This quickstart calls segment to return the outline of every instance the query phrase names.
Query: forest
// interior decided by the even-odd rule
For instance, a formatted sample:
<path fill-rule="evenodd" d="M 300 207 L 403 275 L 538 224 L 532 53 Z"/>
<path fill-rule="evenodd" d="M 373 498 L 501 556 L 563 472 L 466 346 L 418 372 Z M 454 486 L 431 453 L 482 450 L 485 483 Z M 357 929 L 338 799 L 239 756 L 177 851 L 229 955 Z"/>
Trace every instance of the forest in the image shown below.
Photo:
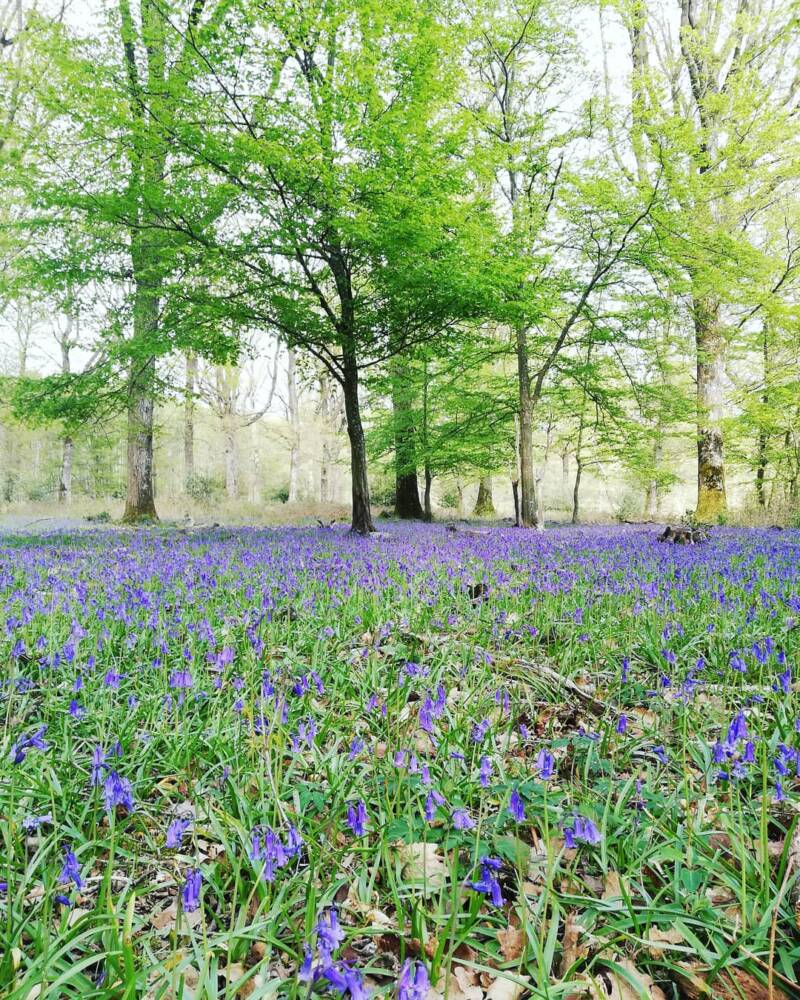
<path fill-rule="evenodd" d="M 40 1000 L 800 1000 L 800 6 L 784 0 L 0 0 L 0 999 Z"/>
<path fill-rule="evenodd" d="M 156 518 L 155 477 L 172 507 L 187 499 L 348 501 L 356 533 L 373 530 L 373 504 L 402 518 L 432 518 L 434 509 L 465 512 L 490 510 L 492 475 L 522 527 L 543 527 L 547 510 L 579 520 L 581 477 L 619 484 L 611 513 L 628 521 L 689 512 L 700 522 L 792 523 L 798 504 L 798 113 L 797 20 L 792 4 L 537 1 L 264 3 L 118 4 L 50 9 L 8 0 L 2 13 L 0 153 L 0 303 L 3 337 L 3 503 L 109 497 L 123 501 L 126 523 Z"/>

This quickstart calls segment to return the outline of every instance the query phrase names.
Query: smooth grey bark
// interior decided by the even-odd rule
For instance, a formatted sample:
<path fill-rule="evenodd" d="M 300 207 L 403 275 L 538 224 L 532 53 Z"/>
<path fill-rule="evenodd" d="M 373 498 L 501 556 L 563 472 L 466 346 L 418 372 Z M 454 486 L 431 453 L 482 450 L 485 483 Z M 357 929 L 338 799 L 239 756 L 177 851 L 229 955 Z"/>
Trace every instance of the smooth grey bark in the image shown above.
<path fill-rule="evenodd" d="M 185 380 L 186 384 L 184 406 L 184 488 L 187 492 L 195 473 L 195 414 L 196 402 L 195 397 L 198 366 L 197 357 L 194 352 L 188 352 L 185 359 Z"/>
<path fill-rule="evenodd" d="M 287 412 L 290 431 L 290 453 L 288 503 L 296 503 L 298 499 L 300 440 L 300 418 L 298 392 L 296 372 L 296 361 L 294 349 L 290 348 L 288 352 L 287 363 Z"/>

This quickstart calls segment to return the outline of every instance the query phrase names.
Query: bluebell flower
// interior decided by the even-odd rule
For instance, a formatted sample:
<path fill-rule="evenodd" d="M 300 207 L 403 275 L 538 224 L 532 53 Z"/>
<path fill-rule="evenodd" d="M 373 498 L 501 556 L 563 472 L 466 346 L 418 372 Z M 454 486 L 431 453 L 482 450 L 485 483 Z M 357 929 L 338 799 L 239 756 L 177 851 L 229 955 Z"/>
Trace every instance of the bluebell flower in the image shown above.
<path fill-rule="evenodd" d="M 166 842 L 165 846 L 169 849 L 175 849 L 180 848 L 184 835 L 191 825 L 191 819 L 187 818 L 175 818 L 169 825 L 166 836 Z"/>
<path fill-rule="evenodd" d="M 78 719 L 82 719 L 87 715 L 86 709 L 75 699 L 71 699 L 69 707 L 69 713 L 72 718 Z"/>
<path fill-rule="evenodd" d="M 490 724 L 489 720 L 485 718 L 480 722 L 475 724 L 472 729 L 471 736 L 472 742 L 479 743 L 483 741 L 489 729 Z"/>
<path fill-rule="evenodd" d="M 517 789 L 514 789 L 510 797 L 508 809 L 509 813 L 516 822 L 523 822 L 525 819 L 525 814 L 524 803 Z"/>
<path fill-rule="evenodd" d="M 445 803 L 445 798 L 435 789 L 431 789 L 426 798 L 424 812 L 425 817 L 428 822 L 432 822 L 435 818 L 437 808 Z"/>
<path fill-rule="evenodd" d="M 72 881 L 79 891 L 83 886 L 83 881 L 80 874 L 80 868 L 75 853 L 65 846 L 63 864 L 58 880 L 60 884 Z"/>
<path fill-rule="evenodd" d="M 338 919 L 338 913 L 334 908 L 330 908 L 321 915 L 315 927 L 317 939 L 317 949 L 325 965 L 331 964 L 333 954 L 339 947 L 343 941 L 345 936 Z"/>
<path fill-rule="evenodd" d="M 192 868 L 187 871 L 184 884 L 181 891 L 181 901 L 183 910 L 188 913 L 196 911 L 200 905 L 200 894 L 202 883 L 202 876 L 200 870 Z"/>
<path fill-rule="evenodd" d="M 347 812 L 347 821 L 353 833 L 357 837 L 361 837 L 366 834 L 367 814 L 365 805 L 363 800 L 359 800 L 355 806 L 349 804 Z"/>
<path fill-rule="evenodd" d="M 572 848 L 576 846 L 576 842 L 582 842 L 591 845 L 595 845 L 601 842 L 602 836 L 594 822 L 579 814 L 574 814 L 572 820 L 572 825 L 564 828 L 565 844 L 567 847 Z"/>
<path fill-rule="evenodd" d="M 422 962 L 413 962 L 407 958 L 401 969 L 398 984 L 398 1000 L 426 1000 L 430 987 L 430 983 L 426 968 Z"/>
<path fill-rule="evenodd" d="M 502 906 L 503 900 L 501 888 L 496 876 L 501 867 L 501 863 L 498 859 L 484 856 L 480 858 L 481 871 L 480 878 L 474 881 L 470 881 L 466 884 L 475 891 L 488 895 L 495 906 Z"/>
<path fill-rule="evenodd" d="M 18 765 L 22 763 L 26 758 L 28 752 L 32 749 L 37 749 L 43 751 L 49 750 L 49 745 L 43 738 L 47 725 L 42 725 L 32 734 L 21 738 L 13 744 L 9 754 L 9 759 L 13 764 Z"/>
<path fill-rule="evenodd" d="M 489 786 L 492 769 L 492 765 L 489 757 L 485 755 L 481 757 L 480 764 L 479 780 L 482 787 L 486 788 Z"/>
<path fill-rule="evenodd" d="M 459 808 L 454 810 L 452 813 L 452 819 L 455 829 L 464 831 L 474 829 L 476 824 L 467 811 L 464 809 Z"/>
<path fill-rule="evenodd" d="M 52 815 L 48 813 L 37 816 L 30 816 L 23 819 L 23 827 L 26 831 L 31 832 L 38 830 L 43 825 L 48 824 L 52 824 Z"/>
<path fill-rule="evenodd" d="M 349 994 L 351 1000 L 368 1000 L 369 994 L 365 987 L 361 973 L 346 962 L 341 962 L 325 968 L 323 975 L 335 989 L 344 994 Z"/>
<path fill-rule="evenodd" d="M 730 746 L 734 745 L 738 740 L 742 739 L 746 740 L 748 737 L 746 721 L 743 711 L 739 711 L 729 725 L 726 742 Z"/>
<path fill-rule="evenodd" d="M 535 764 L 539 772 L 540 778 L 546 780 L 553 777 L 555 773 L 554 758 L 551 752 L 541 748 L 537 756 Z"/>
<path fill-rule="evenodd" d="M 96 786 L 100 784 L 103 779 L 104 772 L 109 768 L 105 763 L 106 756 L 101 746 L 96 745 L 93 751 L 91 763 L 90 780 L 92 786 Z"/>
<path fill-rule="evenodd" d="M 112 813 L 116 807 L 121 807 L 130 812 L 135 810 L 131 782 L 127 779 L 121 777 L 117 772 L 112 770 L 105 779 L 104 788 L 104 799 L 107 812 Z"/>

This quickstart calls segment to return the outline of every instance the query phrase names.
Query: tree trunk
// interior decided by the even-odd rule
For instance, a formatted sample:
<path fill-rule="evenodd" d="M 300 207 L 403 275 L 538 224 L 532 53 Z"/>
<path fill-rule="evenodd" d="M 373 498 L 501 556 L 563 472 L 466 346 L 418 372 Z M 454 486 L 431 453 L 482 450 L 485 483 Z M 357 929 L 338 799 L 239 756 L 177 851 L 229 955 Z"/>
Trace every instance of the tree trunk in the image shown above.
<path fill-rule="evenodd" d="M 352 509 L 351 532 L 366 536 L 374 530 L 371 513 L 370 494 L 367 470 L 366 446 L 360 412 L 358 369 L 354 346 L 351 342 L 345 341 L 342 360 L 343 374 L 342 384 L 344 396 L 346 418 L 351 457 L 352 499 Z"/>
<path fill-rule="evenodd" d="M 658 515 L 659 498 L 658 487 L 658 480 L 654 476 L 649 482 L 646 493 L 644 512 L 645 519 L 651 520 L 655 520 Z M 653 445 L 653 466 L 656 472 L 660 466 L 662 457 L 663 447 L 661 440 L 657 439 Z"/>
<path fill-rule="evenodd" d="M 432 515 L 431 492 L 433 477 L 431 469 L 426 460 L 424 471 L 424 478 L 425 482 L 424 491 L 424 520 L 430 523 L 433 519 Z"/>
<path fill-rule="evenodd" d="M 576 525 L 579 521 L 579 497 L 583 463 L 582 456 L 582 448 L 584 428 L 584 421 L 583 408 L 585 404 L 585 393 L 582 406 L 575 452 L 576 468 L 576 472 L 573 490 L 571 523 Z"/>
<path fill-rule="evenodd" d="M 287 364 L 288 402 L 287 406 L 291 437 L 288 500 L 289 503 L 296 503 L 298 499 L 300 424 L 299 406 L 296 373 L 296 362 L 294 349 L 288 349 Z"/>
<path fill-rule="evenodd" d="M 694 298 L 693 304 L 697 357 L 697 418 L 698 492 L 696 518 L 701 522 L 713 522 L 727 510 L 724 464 L 723 429 L 725 342 L 719 323 L 719 303 L 714 297 Z"/>
<path fill-rule="evenodd" d="M 234 414 L 227 413 L 223 417 L 224 452 L 225 464 L 225 475 L 226 495 L 229 500 L 235 500 L 238 494 L 238 448 L 236 418 Z"/>
<path fill-rule="evenodd" d="M 325 440 L 322 444 L 322 449 L 320 469 L 320 502 L 324 504 L 331 502 L 331 485 L 330 478 L 331 456 L 331 448 L 329 442 Z"/>
<path fill-rule="evenodd" d="M 519 463 L 521 490 L 521 527 L 541 527 L 538 514 L 539 502 L 537 498 L 533 451 L 533 412 L 534 406 L 531 389 L 528 352 L 527 331 L 523 326 L 517 329 L 516 343 L 517 351 L 519 398 Z"/>
<path fill-rule="evenodd" d="M 59 481 L 58 500 L 60 504 L 70 504 L 72 497 L 72 470 L 73 438 L 68 435 L 64 437 L 62 445 L 62 457 Z"/>
<path fill-rule="evenodd" d="M 561 474 L 562 480 L 561 484 L 562 498 L 566 501 L 569 495 L 569 449 L 565 446 L 561 453 Z"/>
<path fill-rule="evenodd" d="M 766 507 L 766 502 L 764 486 L 768 461 L 767 456 L 767 449 L 769 438 L 766 428 L 762 426 L 758 434 L 757 451 L 756 482 L 755 486 L 758 504 L 762 509 Z M 770 385 L 771 379 L 769 329 L 765 322 L 762 328 L 762 347 L 764 387 L 761 400 L 766 412 L 770 399 Z"/>
<path fill-rule="evenodd" d="M 128 384 L 127 437 L 127 493 L 126 504 L 122 520 L 126 523 L 157 520 L 153 476 L 153 442 L 154 388 L 156 363 L 153 357 L 143 360 L 135 357 L 131 360 Z M 157 323 L 157 303 L 148 303 L 148 322 Z M 140 313 L 143 306 L 137 303 Z"/>
<path fill-rule="evenodd" d="M 422 519 L 424 513 L 419 494 L 415 440 L 416 430 L 413 424 L 413 415 L 412 404 L 402 359 L 398 357 L 393 364 L 392 379 L 392 396 L 395 454 L 395 515 L 402 519 Z"/>
<path fill-rule="evenodd" d="M 573 497 L 571 523 L 576 525 L 579 521 L 579 494 L 582 475 L 582 463 L 577 460 L 576 467 L 576 472 L 573 490 Z"/>
<path fill-rule="evenodd" d="M 197 373 L 197 356 L 191 352 L 186 355 L 185 378 L 186 382 L 184 416 L 184 488 L 187 493 L 195 473 L 194 434 L 195 392 Z"/>
<path fill-rule="evenodd" d="M 493 502 L 492 483 L 492 479 L 491 475 L 486 475 L 480 478 L 478 494 L 473 512 L 474 516 L 494 516 L 496 512 Z"/>
<path fill-rule="evenodd" d="M 512 480 L 512 488 L 515 517 L 515 527 L 521 527 L 520 512 L 519 480 Z"/>

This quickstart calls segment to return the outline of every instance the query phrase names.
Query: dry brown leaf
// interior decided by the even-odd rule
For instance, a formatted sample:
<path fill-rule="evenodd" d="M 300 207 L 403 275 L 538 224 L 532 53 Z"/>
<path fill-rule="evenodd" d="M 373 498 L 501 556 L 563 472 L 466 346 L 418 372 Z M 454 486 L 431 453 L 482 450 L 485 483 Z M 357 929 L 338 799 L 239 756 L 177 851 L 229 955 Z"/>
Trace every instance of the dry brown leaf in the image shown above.
<path fill-rule="evenodd" d="M 585 929 L 578 923 L 576 911 L 571 911 L 566 914 L 562 944 L 562 954 L 559 969 L 559 976 L 563 979 L 567 974 L 570 968 L 580 959 L 587 957 L 588 949 L 579 942 Z"/>
<path fill-rule="evenodd" d="M 650 953 L 655 957 L 659 957 L 663 954 L 666 945 L 676 945 L 684 943 L 684 938 L 682 934 L 678 929 L 674 928 L 667 930 L 661 930 L 655 927 L 651 927 L 648 932 L 647 936 L 650 943 L 649 948 Z"/>
<path fill-rule="evenodd" d="M 448 869 L 439 851 L 438 845 L 420 842 L 412 844 L 403 844 L 399 849 L 399 855 L 403 864 L 402 875 L 408 882 L 422 882 L 425 886 L 426 892 L 430 893 L 438 891 L 444 886 L 448 873 Z"/>
<path fill-rule="evenodd" d="M 484 1000 L 484 991 L 478 984 L 478 973 L 461 965 L 452 966 L 449 978 L 443 970 L 436 988 L 436 992 L 441 995 L 447 994 L 449 1000 Z"/>
<path fill-rule="evenodd" d="M 767 987 L 752 975 L 744 970 L 737 968 L 732 968 L 722 971 L 710 982 L 707 969 L 697 962 L 681 963 L 681 972 L 675 974 L 681 989 L 688 1000 L 764 1000 L 768 995 Z M 786 993 L 773 984 L 772 1000 L 789 1000 Z"/>
<path fill-rule="evenodd" d="M 507 929 L 498 929 L 497 936 L 502 956 L 506 962 L 511 962 L 519 958 L 524 952 L 526 941 L 526 936 L 524 931 L 516 927 L 509 926 Z"/>
<path fill-rule="evenodd" d="M 611 871 L 606 874 L 602 898 L 605 901 L 620 899 L 623 897 L 621 878 L 616 872 Z"/>
<path fill-rule="evenodd" d="M 642 998 L 651 998 L 651 1000 L 666 1000 L 665 994 L 654 982 L 650 975 L 636 968 L 632 961 L 628 959 L 617 959 L 614 963 L 627 972 L 627 976 L 622 975 L 613 970 L 605 970 L 603 977 L 603 987 L 608 983 L 611 991 L 605 990 L 598 995 L 605 1000 L 642 1000 Z"/>
<path fill-rule="evenodd" d="M 517 1000 L 526 988 L 523 984 L 504 977 L 497 977 L 489 987 L 486 993 L 486 1000 Z"/>
<path fill-rule="evenodd" d="M 164 936 L 176 928 L 177 914 L 177 903 L 173 903 L 161 910 L 150 915 L 150 922 L 154 929 Z M 198 910 L 189 913 L 183 912 L 181 918 L 181 924 L 178 929 L 180 933 L 188 933 L 188 931 L 201 925 L 203 917 L 202 910 Z"/>

